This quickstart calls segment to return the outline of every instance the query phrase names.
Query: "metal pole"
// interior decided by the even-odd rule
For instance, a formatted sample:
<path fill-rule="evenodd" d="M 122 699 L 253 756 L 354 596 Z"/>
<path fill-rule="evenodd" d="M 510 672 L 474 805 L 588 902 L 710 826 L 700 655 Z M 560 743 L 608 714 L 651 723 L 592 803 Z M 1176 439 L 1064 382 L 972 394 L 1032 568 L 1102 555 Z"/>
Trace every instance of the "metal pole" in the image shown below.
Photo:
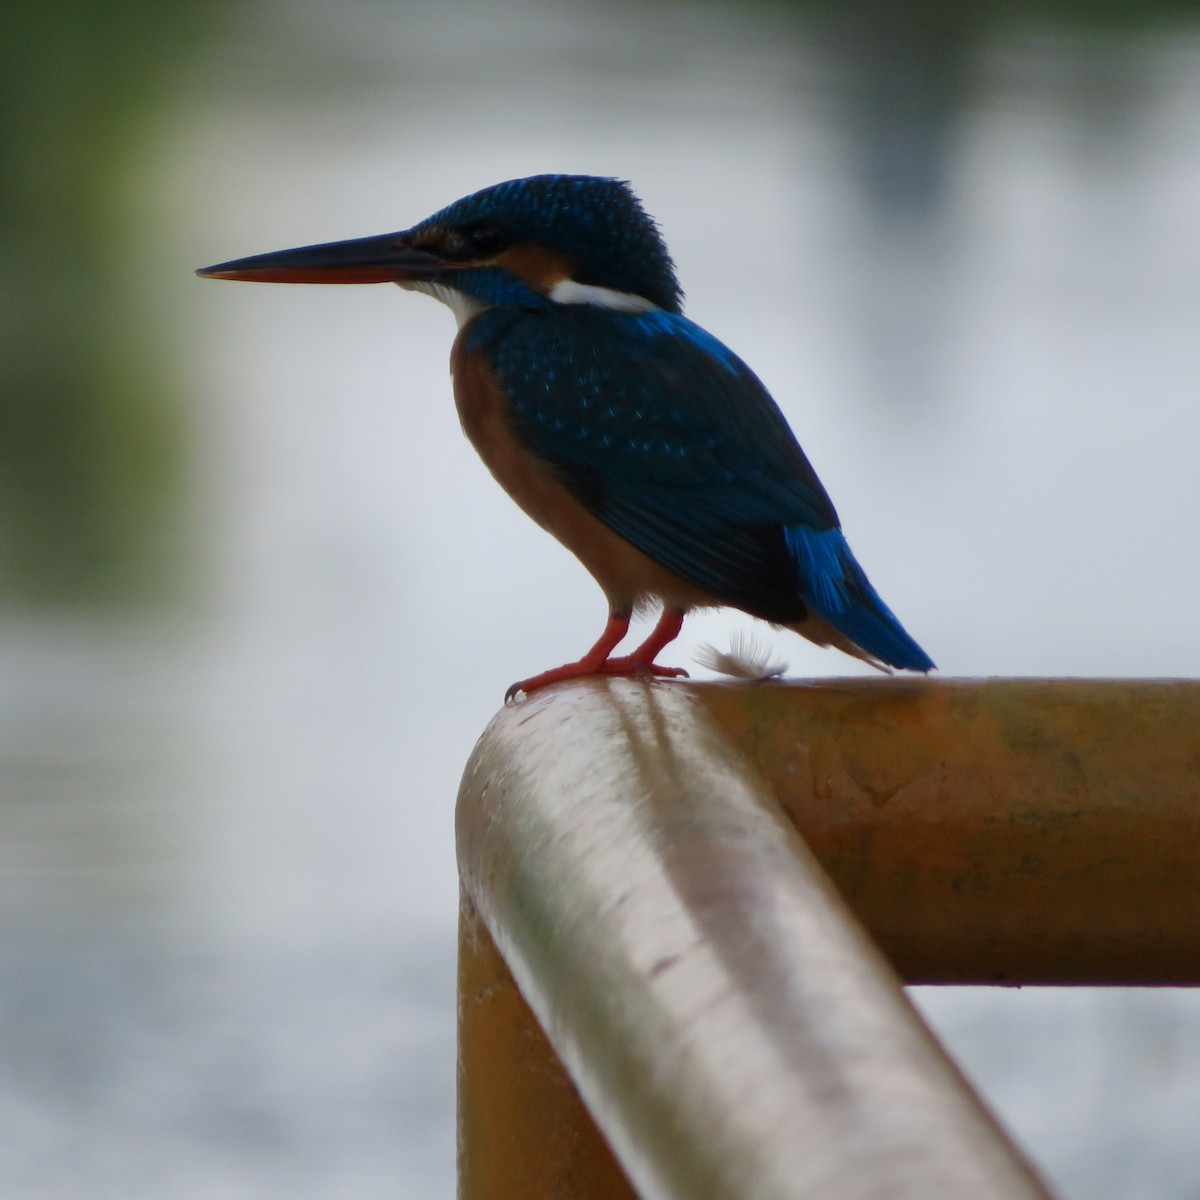
<path fill-rule="evenodd" d="M 465 774 L 458 809 L 459 864 L 464 890 L 497 943 L 525 999 L 642 1200 L 875 1200 L 1043 1198 L 1048 1194 L 917 1018 L 892 971 L 858 926 L 754 769 L 724 738 L 693 690 L 623 681 L 587 682 L 546 692 L 500 713 L 480 741 Z M 469 1112 L 473 1089 L 493 1086 L 486 1066 L 467 1061 L 461 1079 Z M 536 1186 L 503 1194 L 482 1186 L 461 1196 L 539 1195 Z M 461 1162 L 472 1161 L 470 1122 L 462 1127 Z"/>
<path fill-rule="evenodd" d="M 508 968 L 467 896 L 463 895 L 460 916 L 458 1041 L 459 1045 L 459 1196 L 470 1200 L 638 1200 L 634 1192 L 517 987 Z"/>
<path fill-rule="evenodd" d="M 748 755 L 864 926 L 907 982 L 1200 985 L 1200 681 L 1039 679 L 938 680 L 836 679 L 751 687 L 707 684 L 691 685 L 735 745 Z"/>

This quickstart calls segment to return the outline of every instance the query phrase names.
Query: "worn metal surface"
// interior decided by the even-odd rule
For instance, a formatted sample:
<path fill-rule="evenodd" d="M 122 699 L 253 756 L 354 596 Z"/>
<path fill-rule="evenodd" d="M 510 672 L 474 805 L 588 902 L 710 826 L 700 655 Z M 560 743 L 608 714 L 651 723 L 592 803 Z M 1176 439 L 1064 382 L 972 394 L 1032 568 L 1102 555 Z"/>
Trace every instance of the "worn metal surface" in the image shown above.
<path fill-rule="evenodd" d="M 692 689 L 626 681 L 587 681 L 543 693 L 500 713 L 478 744 L 464 778 L 458 809 L 459 864 L 464 889 L 494 937 L 531 1008 L 643 1200 L 787 1200 L 791 1198 L 1032 1197 L 1046 1194 L 914 1014 L 886 963 L 861 931 L 758 775 L 723 736 Z M 465 1063 L 465 1088 L 504 1087 L 505 1075 Z M 472 1191 L 463 1196 L 536 1196 L 536 1187 L 508 1192 Z M 462 1127 L 464 1163 L 472 1159 L 470 1123 Z"/>
<path fill-rule="evenodd" d="M 751 757 L 820 861 L 898 971 L 910 982 L 1200 984 L 1200 682 L 1165 680 L 854 680 L 757 686 L 693 685 L 732 740 Z"/>

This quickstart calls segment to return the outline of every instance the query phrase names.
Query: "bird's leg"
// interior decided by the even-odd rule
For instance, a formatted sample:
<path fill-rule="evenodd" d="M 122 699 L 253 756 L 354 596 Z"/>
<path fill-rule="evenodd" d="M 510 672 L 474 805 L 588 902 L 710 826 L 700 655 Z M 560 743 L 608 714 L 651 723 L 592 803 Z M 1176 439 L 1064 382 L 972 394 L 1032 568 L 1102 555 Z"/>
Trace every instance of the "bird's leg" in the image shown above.
<path fill-rule="evenodd" d="M 649 674 L 660 677 L 687 677 L 687 672 L 680 668 L 663 667 L 655 664 L 654 660 L 663 649 L 678 636 L 683 624 L 685 612 L 679 609 L 665 608 L 657 624 L 642 644 L 627 656 L 608 660 L 601 669 L 603 674 L 624 675 Z"/>
<path fill-rule="evenodd" d="M 612 651 L 627 633 L 631 616 L 629 611 L 614 611 L 610 614 L 604 631 L 593 647 L 577 662 L 565 664 L 514 684 L 506 691 L 505 702 L 511 702 L 518 693 L 530 694 L 550 684 L 564 680 L 602 673 Z"/>

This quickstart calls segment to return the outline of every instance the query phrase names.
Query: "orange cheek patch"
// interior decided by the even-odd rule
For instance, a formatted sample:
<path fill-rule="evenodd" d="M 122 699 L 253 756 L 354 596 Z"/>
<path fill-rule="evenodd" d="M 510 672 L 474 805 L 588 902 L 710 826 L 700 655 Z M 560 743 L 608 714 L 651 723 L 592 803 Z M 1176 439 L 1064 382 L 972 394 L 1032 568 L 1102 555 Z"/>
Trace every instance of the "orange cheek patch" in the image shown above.
<path fill-rule="evenodd" d="M 494 264 L 526 282 L 534 290 L 546 295 L 558 283 L 571 277 L 572 267 L 566 256 L 548 248 L 526 244 L 521 244 L 509 248 L 496 257 Z"/>

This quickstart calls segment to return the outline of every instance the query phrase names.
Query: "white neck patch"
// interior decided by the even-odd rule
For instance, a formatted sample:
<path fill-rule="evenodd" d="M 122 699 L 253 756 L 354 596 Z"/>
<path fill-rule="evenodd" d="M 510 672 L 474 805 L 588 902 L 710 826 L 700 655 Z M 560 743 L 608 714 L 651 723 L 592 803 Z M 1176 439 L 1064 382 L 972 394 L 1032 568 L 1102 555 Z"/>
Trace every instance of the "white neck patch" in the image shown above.
<path fill-rule="evenodd" d="M 640 295 L 563 279 L 550 288 L 548 298 L 557 303 L 567 305 L 588 305 L 618 311 L 635 313 L 656 311 L 659 307 Z M 450 307 L 460 329 L 488 307 L 486 303 L 444 284 L 427 281 L 398 282 L 401 288 L 431 296 Z"/>
<path fill-rule="evenodd" d="M 562 279 L 549 290 L 548 297 L 557 303 L 571 305 L 588 305 L 626 312 L 645 312 L 655 310 L 659 307 L 641 295 L 580 283 L 570 279 Z"/>
<path fill-rule="evenodd" d="M 440 283 L 424 281 L 398 283 L 401 288 L 429 295 L 447 305 L 453 313 L 460 329 L 488 306 L 480 300 Z"/>

